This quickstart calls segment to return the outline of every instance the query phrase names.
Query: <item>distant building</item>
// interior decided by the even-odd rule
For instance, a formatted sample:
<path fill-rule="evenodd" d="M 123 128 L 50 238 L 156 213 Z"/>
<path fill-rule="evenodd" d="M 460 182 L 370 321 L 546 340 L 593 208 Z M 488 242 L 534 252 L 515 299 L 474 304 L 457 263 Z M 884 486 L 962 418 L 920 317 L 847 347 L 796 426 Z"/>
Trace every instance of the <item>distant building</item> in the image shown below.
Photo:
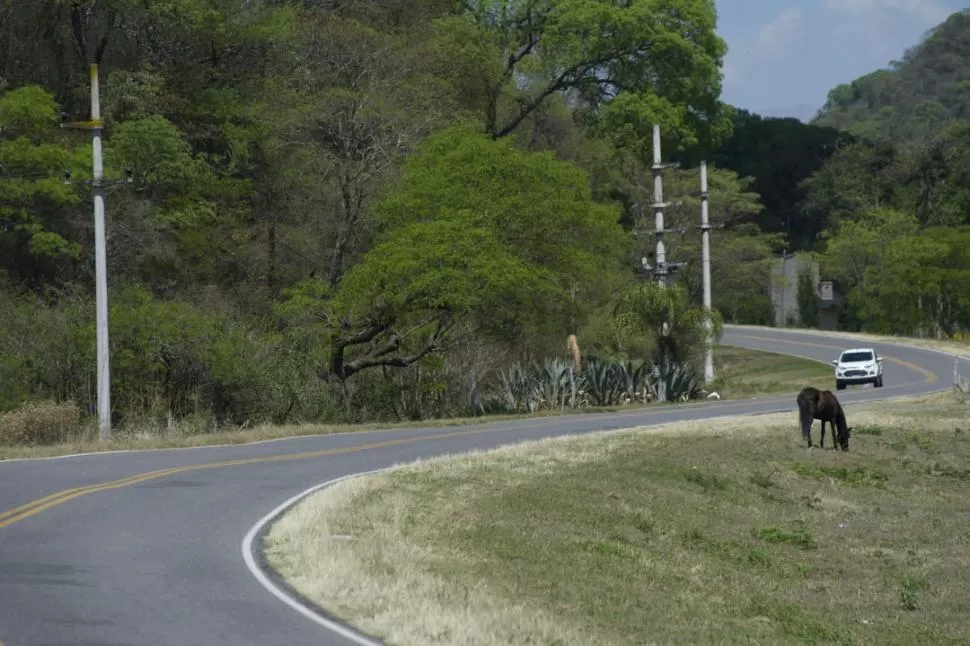
<path fill-rule="evenodd" d="M 839 312 L 842 300 L 834 281 L 829 279 L 824 279 L 819 281 L 818 285 L 819 307 L 819 329 L 826 330 L 834 330 L 838 329 Z"/>
<path fill-rule="evenodd" d="M 808 269 L 812 271 L 814 280 L 818 282 L 818 270 L 817 265 L 808 254 L 792 253 L 784 253 L 772 271 L 771 280 L 771 298 L 775 319 L 775 327 L 782 327 L 799 324 L 799 315 L 797 298 L 798 278 L 802 271 Z"/>
<path fill-rule="evenodd" d="M 784 253 L 773 269 L 771 276 L 771 299 L 774 312 L 775 327 L 800 326 L 800 316 L 798 302 L 798 280 L 803 271 L 809 271 L 816 289 L 819 313 L 819 329 L 837 330 L 838 322 L 838 314 L 841 303 L 841 299 L 834 281 L 828 278 L 821 279 L 818 264 L 806 253 Z"/>

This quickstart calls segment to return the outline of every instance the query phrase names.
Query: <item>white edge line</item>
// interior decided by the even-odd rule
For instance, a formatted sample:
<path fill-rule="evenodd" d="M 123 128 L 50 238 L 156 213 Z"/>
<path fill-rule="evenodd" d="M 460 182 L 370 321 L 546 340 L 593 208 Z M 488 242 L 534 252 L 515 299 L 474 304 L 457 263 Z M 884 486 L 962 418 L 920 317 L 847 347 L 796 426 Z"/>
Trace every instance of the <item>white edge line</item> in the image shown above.
<path fill-rule="evenodd" d="M 254 578 L 271 594 L 288 606 L 313 622 L 361 646 L 383 646 L 382 642 L 373 641 L 357 631 L 340 622 L 329 619 L 321 615 L 313 608 L 293 597 L 270 579 L 259 565 L 255 555 L 258 548 L 256 540 L 271 523 L 300 501 L 313 493 L 349 479 L 387 472 L 406 465 L 394 465 L 389 467 L 350 474 L 315 485 L 289 498 L 260 519 L 248 531 L 241 542 L 241 553 L 246 566 Z M 668 420 L 624 429 L 611 429 L 602 433 L 611 433 L 619 431 L 628 431 L 655 426 L 662 426 L 677 423 Z M 759 416 L 792 412 L 791 407 L 766 410 L 748 414 L 752 416 Z M 707 421 L 743 416 L 736 413 L 703 419 Z M 866 403 L 895 398 L 890 396 L 858 403 Z"/>
<path fill-rule="evenodd" d="M 291 440 L 349 435 L 357 436 L 378 433 L 399 432 L 413 430 L 427 430 L 422 427 L 390 427 L 392 428 L 331 433 L 312 433 L 259 440 L 250 442 L 230 443 L 185 447 L 171 447 L 140 449 L 123 449 L 108 451 L 93 451 L 54 456 L 1 459 L 0 464 L 19 462 L 49 460 L 60 460 L 70 458 L 128 453 L 144 453 L 206 449 L 241 447 Z M 733 328 L 737 331 L 763 331 L 780 332 L 786 334 L 814 336 L 819 338 L 840 339 L 856 338 L 853 333 L 840 333 L 818 334 L 819 331 L 729 324 L 724 328 Z M 891 341 L 873 341 L 865 339 L 872 342 L 931 352 L 970 362 L 970 357 L 960 355 L 926 346 L 913 345 Z M 829 363 L 812 357 L 784 352 L 764 351 L 771 353 L 795 357 L 830 365 Z M 474 426 L 474 424 L 456 424 L 455 427 Z M 502 422 L 482 422 L 483 425 Z M 433 427 L 437 430 L 450 427 Z M 727 342 L 723 344 L 738 348 Z M 507 420 L 513 422 L 520 420 Z M 547 419 L 540 417 L 536 419 Z"/>
<path fill-rule="evenodd" d="M 256 539 L 264 529 L 284 512 L 304 498 L 315 492 L 348 479 L 381 473 L 393 468 L 386 468 L 346 475 L 314 486 L 290 498 L 278 506 L 254 524 L 246 534 L 241 544 L 242 557 L 250 572 L 263 587 L 288 606 L 319 625 L 361 646 L 382 646 L 381 642 L 373 641 L 345 625 L 322 616 L 314 609 L 294 598 L 273 582 L 258 564 L 255 555 Z"/>

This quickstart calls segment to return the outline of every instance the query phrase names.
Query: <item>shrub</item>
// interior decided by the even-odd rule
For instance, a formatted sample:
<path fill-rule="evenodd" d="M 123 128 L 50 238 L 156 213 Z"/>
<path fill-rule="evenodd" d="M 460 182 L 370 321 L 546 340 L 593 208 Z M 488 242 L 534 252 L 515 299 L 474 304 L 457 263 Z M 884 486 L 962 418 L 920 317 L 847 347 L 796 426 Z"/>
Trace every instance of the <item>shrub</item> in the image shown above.
<path fill-rule="evenodd" d="M 287 352 L 280 334 L 268 333 L 232 315 L 185 301 L 158 299 L 142 286 L 123 286 L 112 290 L 110 303 L 112 405 L 118 426 L 134 423 L 157 427 L 184 417 L 216 418 L 216 422 L 238 424 L 312 417 L 321 413 L 317 402 L 323 401 L 313 370 L 313 358 L 297 350 Z M 56 294 L 48 301 L 32 296 L 7 297 L 0 291 L 0 311 L 4 311 L 4 325 L 0 327 L 0 411 L 11 409 L 24 400 L 74 401 L 89 415 L 96 410 L 95 315 L 91 295 Z"/>
<path fill-rule="evenodd" d="M 54 444 L 67 441 L 77 432 L 81 417 L 81 409 L 74 402 L 60 403 L 49 400 L 27 401 L 14 410 L 0 415 L 0 444 L 15 445 L 35 445 Z"/>
<path fill-rule="evenodd" d="M 0 287 L 0 307 L 3 323 L 0 327 L 0 412 L 12 410 L 25 400 L 75 401 L 84 408 L 94 393 L 92 365 L 95 359 L 93 324 L 89 340 L 81 329 L 83 322 L 94 317 L 94 306 L 68 293 L 59 295 L 59 303 L 54 305 L 38 297 L 28 296 L 13 297 Z"/>
<path fill-rule="evenodd" d="M 571 362 L 565 359 L 555 358 L 524 364 L 517 363 L 500 372 L 486 399 L 485 408 L 490 411 L 517 412 L 531 412 L 568 407 L 614 406 L 647 402 L 656 400 L 657 390 L 650 365 L 645 362 L 603 360 L 593 356 L 583 358 L 581 371 L 571 375 Z M 669 363 L 666 371 L 661 370 L 661 377 L 667 385 L 668 401 L 684 401 L 700 396 L 702 382 L 691 363 Z"/>

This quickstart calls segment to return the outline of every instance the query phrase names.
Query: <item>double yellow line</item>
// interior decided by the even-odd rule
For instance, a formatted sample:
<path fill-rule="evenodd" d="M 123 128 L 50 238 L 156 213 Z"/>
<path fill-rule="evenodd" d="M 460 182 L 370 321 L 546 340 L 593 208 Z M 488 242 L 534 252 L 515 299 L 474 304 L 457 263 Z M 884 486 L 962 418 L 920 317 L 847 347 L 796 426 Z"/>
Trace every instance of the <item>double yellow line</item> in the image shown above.
<path fill-rule="evenodd" d="M 897 358 L 886 355 L 882 355 L 884 359 L 902 366 L 922 375 L 926 383 L 931 383 L 936 381 L 940 378 L 935 374 L 913 363 Z M 834 345 L 792 340 L 787 340 L 786 343 L 803 346 L 842 350 L 843 346 Z M 740 338 L 751 340 L 763 341 L 767 338 L 759 336 L 737 335 Z"/>
<path fill-rule="evenodd" d="M 435 440 L 463 437 L 497 432 L 521 430 L 555 424 L 560 418 L 548 417 L 531 424 L 517 424 L 513 426 L 480 428 L 444 433 L 437 433 L 415 437 L 375 442 L 334 449 L 233 460 L 175 467 L 142 473 L 116 480 L 63 490 L 0 513 L 0 529 L 6 527 L 73 499 L 93 493 L 125 487 L 173 475 L 196 471 L 243 465 L 325 457 L 374 449 L 387 448 Z M 642 409 L 597 417 L 603 421 L 644 414 Z M 715 404 L 711 402 L 684 406 L 664 410 L 648 411 L 649 416 L 686 408 L 703 408 Z M 721 408 L 730 408 L 743 402 L 721 404 Z"/>
<path fill-rule="evenodd" d="M 517 424 L 513 426 L 479 428 L 368 443 L 333 449 L 241 459 L 174 467 L 147 472 L 116 480 L 63 490 L 0 513 L 0 529 L 41 513 L 46 510 L 85 495 L 134 485 L 177 474 L 242 465 L 310 459 L 418 443 L 422 442 L 500 432 L 521 430 L 555 424 L 560 418 L 548 417 L 531 424 Z M 724 410 L 750 405 L 748 401 L 731 402 L 705 402 L 650 411 L 636 410 L 604 415 L 595 419 L 610 420 L 621 419 L 625 417 L 651 417 L 678 410 L 714 407 Z M 902 360 L 885 357 L 889 360 L 922 374 L 928 383 L 939 379 L 936 375 L 914 364 Z M 793 341 L 791 344 L 831 348 L 838 348 L 839 346 Z M 744 336 L 749 339 L 764 340 L 760 337 Z M 885 389 L 901 388 L 897 386 Z"/>
<path fill-rule="evenodd" d="M 175 467 L 147 472 L 112 481 L 69 489 L 54 493 L 0 513 L 0 528 L 6 527 L 73 499 L 93 493 L 126 487 L 177 474 L 235 466 L 253 464 L 316 458 L 416 443 L 433 440 L 459 437 L 522 428 L 516 427 L 475 429 L 448 433 L 441 433 L 416 437 L 382 441 L 333 449 L 232 460 Z"/>

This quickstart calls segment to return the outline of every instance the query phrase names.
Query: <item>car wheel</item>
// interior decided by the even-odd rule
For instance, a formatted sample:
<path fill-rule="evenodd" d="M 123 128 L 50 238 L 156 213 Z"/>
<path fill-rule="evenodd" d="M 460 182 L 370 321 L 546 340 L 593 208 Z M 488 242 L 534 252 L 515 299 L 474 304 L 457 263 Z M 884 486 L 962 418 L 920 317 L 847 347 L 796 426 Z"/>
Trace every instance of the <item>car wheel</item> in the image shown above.
<path fill-rule="evenodd" d="M 880 376 L 876 379 L 875 386 L 879 388 L 883 387 L 883 380 L 882 376 Z"/>
<path fill-rule="evenodd" d="M 838 381 L 837 380 L 836 385 L 837 390 L 844 390 L 846 386 L 844 382 Z"/>

